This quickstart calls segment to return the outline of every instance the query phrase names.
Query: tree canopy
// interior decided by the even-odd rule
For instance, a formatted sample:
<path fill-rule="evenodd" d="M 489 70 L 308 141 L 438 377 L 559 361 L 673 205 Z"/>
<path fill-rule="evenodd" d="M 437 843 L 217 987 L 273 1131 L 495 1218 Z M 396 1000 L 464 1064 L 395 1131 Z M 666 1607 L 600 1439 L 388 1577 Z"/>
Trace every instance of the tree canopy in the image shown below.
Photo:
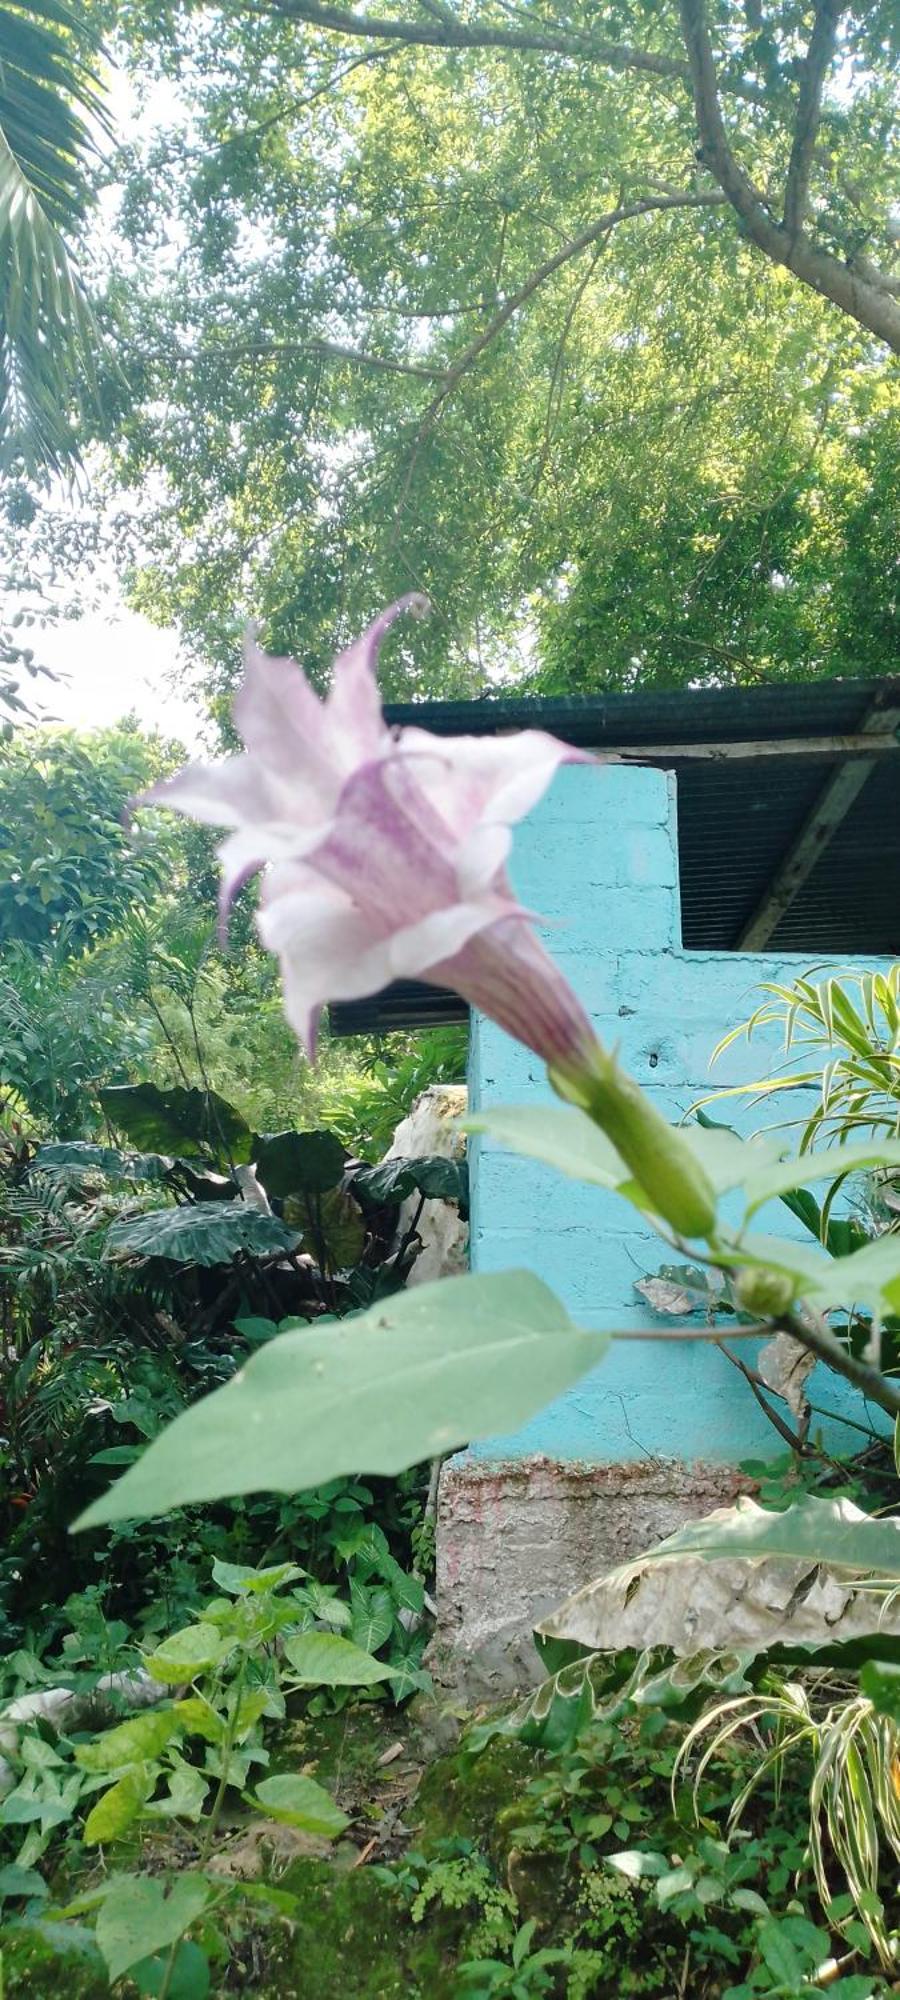
<path fill-rule="evenodd" d="M 143 6 L 119 14 L 124 50 L 169 108 L 153 141 L 131 153 L 119 204 L 117 277 L 107 301 L 127 384 L 107 384 L 107 431 L 115 479 L 144 498 L 133 593 L 139 606 L 182 627 L 214 701 L 234 676 L 240 617 L 257 615 L 269 644 L 323 673 L 334 645 L 394 594 L 414 586 L 433 598 L 431 625 L 393 642 L 384 675 L 393 692 L 454 692 L 529 673 L 553 688 L 882 671 L 894 619 L 899 406 L 888 349 L 900 345 L 890 147 L 896 21 L 889 6 L 685 0 L 629 0 L 553 13 L 546 4 L 422 0 L 402 19 L 301 0 L 229 5 L 215 13 L 177 2 L 150 20 Z"/>

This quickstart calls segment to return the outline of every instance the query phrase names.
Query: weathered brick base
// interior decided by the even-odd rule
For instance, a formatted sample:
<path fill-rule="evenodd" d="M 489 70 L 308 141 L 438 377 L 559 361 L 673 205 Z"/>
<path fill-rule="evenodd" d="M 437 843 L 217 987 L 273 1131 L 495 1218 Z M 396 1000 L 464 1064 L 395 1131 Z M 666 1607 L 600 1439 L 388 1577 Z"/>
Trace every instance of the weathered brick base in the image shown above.
<path fill-rule="evenodd" d="M 604 1569 L 641 1552 L 688 1520 L 730 1503 L 739 1492 L 751 1490 L 751 1483 L 734 1467 L 659 1461 L 606 1465 L 564 1462 L 538 1456 L 500 1461 L 461 1457 L 444 1466 L 440 1488 L 437 1536 L 437 1628 L 431 1651 L 431 1668 L 439 1682 L 470 1700 L 497 1699 L 540 1678 L 540 1664 L 530 1636 L 536 1622 Z"/>

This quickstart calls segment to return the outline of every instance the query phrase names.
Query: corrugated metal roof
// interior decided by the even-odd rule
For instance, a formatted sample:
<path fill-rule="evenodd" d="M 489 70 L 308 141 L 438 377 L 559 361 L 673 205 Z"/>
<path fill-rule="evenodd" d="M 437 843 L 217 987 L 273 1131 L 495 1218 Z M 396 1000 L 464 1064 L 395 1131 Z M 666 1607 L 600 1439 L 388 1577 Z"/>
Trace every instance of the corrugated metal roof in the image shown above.
<path fill-rule="evenodd" d="M 678 830 L 683 940 L 685 949 L 733 950 L 828 782 L 846 759 L 823 743 L 821 754 L 808 754 L 814 741 L 857 734 L 874 709 L 900 706 L 900 677 L 872 682 L 833 681 L 740 688 L 604 694 L 584 698 L 535 700 L 531 698 L 395 705 L 386 711 L 391 724 L 424 726 L 439 735 L 490 734 L 529 727 L 544 728 L 582 747 L 611 751 L 665 746 L 665 754 L 642 760 L 676 770 L 678 777 Z M 877 760 L 869 778 L 775 930 L 766 948 L 818 955 L 900 955 L 900 755 Z M 372 1000 L 332 1007 L 332 1030 L 346 1034 L 465 1019 L 465 1009 L 455 996 L 406 981 Z M 805 754 L 762 754 L 746 761 L 719 761 L 691 756 L 688 746 L 804 742 Z"/>

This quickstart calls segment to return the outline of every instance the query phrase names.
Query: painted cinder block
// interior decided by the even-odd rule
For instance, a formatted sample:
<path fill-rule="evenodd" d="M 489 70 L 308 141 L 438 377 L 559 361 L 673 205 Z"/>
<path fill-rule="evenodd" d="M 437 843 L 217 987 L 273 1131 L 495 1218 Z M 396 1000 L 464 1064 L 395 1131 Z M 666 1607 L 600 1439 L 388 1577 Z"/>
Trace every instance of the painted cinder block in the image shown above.
<path fill-rule="evenodd" d="M 712 1089 L 752 1080 L 779 1059 L 780 1043 L 771 1031 L 734 1043 L 713 1072 L 709 1060 L 717 1040 L 758 1006 L 764 981 L 787 983 L 807 966 L 802 956 L 681 952 L 679 945 L 675 787 L 671 774 L 631 767 L 569 768 L 560 771 L 548 796 L 518 830 L 514 883 L 523 903 L 546 917 L 545 939 L 607 1042 L 618 1044 L 624 1061 L 669 1118 L 678 1119 Z M 600 1369 L 515 1436 L 477 1447 L 479 1458 L 511 1459 L 539 1452 L 559 1461 L 626 1462 L 642 1456 L 725 1464 L 776 1451 L 778 1442 L 737 1370 L 710 1344 L 618 1343 Z M 472 1266 L 494 1272 L 517 1262 L 539 1272 L 584 1324 L 625 1329 L 652 1323 L 634 1284 L 670 1259 L 663 1244 L 623 1202 L 476 1141 L 472 1144 Z M 476 1019 L 470 1045 L 472 1104 L 531 1103 L 550 1096 L 541 1062 L 488 1022 Z M 822 1430 L 831 1448 L 846 1449 L 851 1437 L 843 1417 L 867 1424 L 871 1418 L 853 1391 L 820 1369 L 812 1380 L 811 1399 L 829 1413 Z M 748 1131 L 804 1111 L 803 1099 L 753 1114 L 737 1099 L 713 1114 Z M 799 1229 L 781 1206 L 761 1215 L 760 1227 Z"/>

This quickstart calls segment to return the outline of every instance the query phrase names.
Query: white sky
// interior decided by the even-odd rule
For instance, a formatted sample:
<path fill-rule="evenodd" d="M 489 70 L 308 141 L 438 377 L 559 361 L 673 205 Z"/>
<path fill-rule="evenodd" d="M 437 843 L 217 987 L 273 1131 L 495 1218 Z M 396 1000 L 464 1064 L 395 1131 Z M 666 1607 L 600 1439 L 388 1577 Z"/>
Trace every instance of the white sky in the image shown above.
<path fill-rule="evenodd" d="M 189 748 L 197 747 L 203 719 L 199 707 L 178 689 L 179 647 L 176 633 L 159 629 L 124 605 L 112 585 L 103 608 L 78 619 L 32 629 L 27 638 L 38 660 L 66 678 L 53 683 L 43 678 L 23 683 L 22 692 L 29 704 L 39 705 L 45 717 L 81 730 L 112 724 L 133 711 L 145 725 L 182 741 Z"/>
<path fill-rule="evenodd" d="M 48 594 L 64 604 L 67 596 L 78 601 L 89 587 L 91 606 L 81 618 L 32 624 L 23 636 L 38 661 L 63 677 L 56 681 L 20 676 L 20 693 L 40 719 L 84 731 L 109 725 L 134 712 L 144 725 L 179 740 L 190 750 L 198 748 L 205 719 L 201 709 L 180 686 L 180 654 L 177 633 L 158 628 L 126 605 L 115 571 L 106 560 L 87 579 L 76 573 L 69 586 L 52 588 Z M 112 68 L 109 75 L 109 102 L 115 134 L 142 137 L 178 115 L 178 97 L 168 81 L 152 85 L 140 98 L 124 69 Z M 100 199 L 97 227 L 101 244 L 108 235 L 118 193 L 114 187 Z M 99 504 L 89 486 L 74 504 L 86 511 Z M 65 493 L 61 483 L 53 489 L 55 506 L 65 509 Z M 25 599 L 14 595 L 9 609 L 24 606 Z M 101 149 L 116 142 L 98 134 Z M 128 505 L 125 496 L 118 496 L 118 506 Z"/>

